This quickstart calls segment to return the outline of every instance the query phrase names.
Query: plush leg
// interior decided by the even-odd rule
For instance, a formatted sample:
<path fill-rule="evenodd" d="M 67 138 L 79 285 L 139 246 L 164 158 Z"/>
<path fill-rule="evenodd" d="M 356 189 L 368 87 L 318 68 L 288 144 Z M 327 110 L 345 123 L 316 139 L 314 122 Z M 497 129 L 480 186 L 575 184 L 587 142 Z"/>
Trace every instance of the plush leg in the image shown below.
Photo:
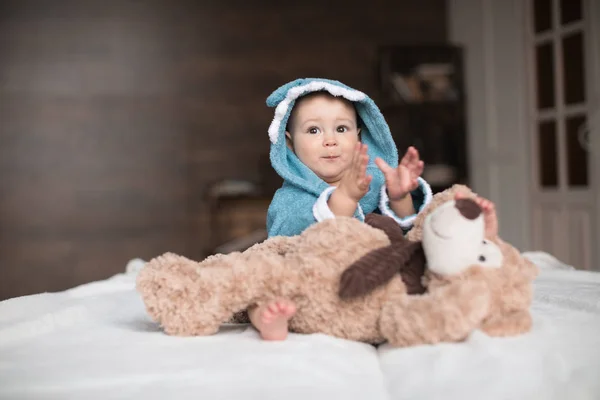
<path fill-rule="evenodd" d="M 209 318 L 199 319 L 195 317 L 198 293 L 197 276 L 198 263 L 178 255 L 167 253 L 149 261 L 145 267 L 138 273 L 136 285 L 148 312 L 152 319 L 160 323 L 166 333 L 174 335 L 206 335 L 215 333 L 219 325 Z"/>
<path fill-rule="evenodd" d="M 231 319 L 233 314 L 250 306 L 270 298 L 291 296 L 293 287 L 285 282 L 297 282 L 288 273 L 295 272 L 285 266 L 284 258 L 276 255 L 251 253 L 247 254 L 236 253 L 211 259 L 206 263 L 194 263 L 182 257 L 169 254 L 154 259 L 139 273 L 137 285 L 150 316 L 162 326 L 166 333 L 174 335 L 209 335 L 217 332 L 220 326 Z"/>
<path fill-rule="evenodd" d="M 460 281 L 449 285 L 438 287 L 430 293 L 423 295 L 402 295 L 389 299 L 383 309 L 380 322 L 380 328 L 383 335 L 392 346 L 402 347 L 421 344 L 430 344 L 464 340 L 472 330 L 476 328 L 486 315 L 489 309 L 489 292 L 484 282 L 478 281 Z"/>
<path fill-rule="evenodd" d="M 528 310 L 521 310 L 491 318 L 483 322 L 481 329 L 487 334 L 491 336 L 515 336 L 527 332 L 531 329 L 532 323 L 531 315 Z"/>
<path fill-rule="evenodd" d="M 257 254 L 261 253 L 266 254 L 275 254 L 279 256 L 283 256 L 291 250 L 296 249 L 298 237 L 290 237 L 280 236 L 278 237 L 273 237 L 260 243 L 254 245 L 243 252 L 243 256 L 247 258 L 252 256 L 252 254 Z M 217 266 L 226 266 L 227 264 L 222 262 L 232 255 L 216 254 L 217 255 L 212 255 L 199 264 L 200 267 Z M 244 309 L 239 310 L 233 314 L 231 318 L 225 322 L 236 324 L 245 324 L 252 323 L 249 317 L 248 310 Z"/>

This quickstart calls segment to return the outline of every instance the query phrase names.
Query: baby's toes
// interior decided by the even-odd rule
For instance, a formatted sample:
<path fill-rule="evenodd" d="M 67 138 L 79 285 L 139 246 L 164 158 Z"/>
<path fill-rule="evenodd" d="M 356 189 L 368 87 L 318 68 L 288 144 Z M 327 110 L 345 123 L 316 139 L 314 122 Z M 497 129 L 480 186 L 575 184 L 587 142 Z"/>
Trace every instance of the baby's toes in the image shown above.
<path fill-rule="evenodd" d="M 284 311 L 284 315 L 290 317 L 288 316 L 292 316 L 296 311 L 296 308 L 294 304 L 287 304 Z"/>
<path fill-rule="evenodd" d="M 284 300 L 277 300 L 270 304 L 267 308 L 274 318 L 276 318 L 281 316 L 285 316 L 288 311 L 288 304 L 289 303 Z"/>
<path fill-rule="evenodd" d="M 286 302 L 283 301 L 278 303 L 278 309 L 279 313 L 285 316 L 289 316 L 295 312 L 295 307 L 293 304 Z"/>
<path fill-rule="evenodd" d="M 276 317 L 279 313 L 280 312 L 278 307 L 276 303 L 272 303 L 265 307 L 265 308 L 262 315 L 263 316 L 263 320 L 270 320 Z"/>
<path fill-rule="evenodd" d="M 279 302 L 274 302 L 268 305 L 270 306 L 267 307 L 267 311 L 274 315 L 280 312 L 280 306 Z"/>
<path fill-rule="evenodd" d="M 262 313 L 261 320 L 262 322 L 267 324 L 272 322 L 275 317 L 276 314 L 267 309 Z"/>

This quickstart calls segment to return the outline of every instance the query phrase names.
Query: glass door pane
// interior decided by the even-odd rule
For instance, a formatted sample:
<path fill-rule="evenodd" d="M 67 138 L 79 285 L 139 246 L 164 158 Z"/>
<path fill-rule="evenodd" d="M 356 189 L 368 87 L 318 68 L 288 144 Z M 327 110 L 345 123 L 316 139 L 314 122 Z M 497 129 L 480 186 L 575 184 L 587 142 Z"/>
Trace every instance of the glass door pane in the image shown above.
<path fill-rule="evenodd" d="M 547 43 L 536 46 L 537 82 L 537 97 L 538 109 L 543 109 L 555 107 L 555 88 L 554 81 L 555 83 L 554 53 L 552 43 Z"/>
<path fill-rule="evenodd" d="M 584 84 L 585 78 L 583 36 L 584 35 L 580 32 L 562 38 L 563 75 L 564 100 L 567 105 L 585 102 L 585 91 Z"/>
<path fill-rule="evenodd" d="M 561 24 L 566 24 L 580 20 L 581 20 L 582 16 L 582 4 L 581 0 L 560 0 L 560 16 Z"/>
<path fill-rule="evenodd" d="M 569 187 L 584 187 L 588 186 L 588 148 L 586 126 L 586 117 L 582 115 L 581 115 L 566 118 L 567 152 L 568 180 Z"/>
<path fill-rule="evenodd" d="M 551 0 L 534 0 L 534 29 L 535 33 L 540 33 L 545 31 L 551 29 L 552 25 L 552 7 Z"/>
<path fill-rule="evenodd" d="M 539 124 L 538 131 L 538 146 L 539 152 L 538 156 L 539 162 L 539 183 L 541 187 L 548 188 L 556 188 L 558 184 L 557 135 L 556 125 L 555 121 L 546 121 Z"/>

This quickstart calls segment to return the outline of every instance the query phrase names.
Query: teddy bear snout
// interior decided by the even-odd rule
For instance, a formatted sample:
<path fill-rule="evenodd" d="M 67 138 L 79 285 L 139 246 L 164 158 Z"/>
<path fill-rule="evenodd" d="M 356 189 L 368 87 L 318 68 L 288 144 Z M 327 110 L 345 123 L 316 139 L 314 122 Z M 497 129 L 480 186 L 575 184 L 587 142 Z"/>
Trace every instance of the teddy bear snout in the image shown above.
<path fill-rule="evenodd" d="M 480 215 L 482 211 L 478 204 L 474 200 L 470 199 L 460 199 L 455 201 L 455 206 L 459 211 L 461 215 L 470 220 L 474 220 Z"/>
<path fill-rule="evenodd" d="M 440 206 L 426 218 L 423 229 L 422 243 L 430 270 L 442 275 L 456 274 L 477 263 L 479 255 L 488 256 L 480 252 L 480 246 L 484 238 L 484 224 L 483 217 L 480 207 L 472 200 L 461 200 L 450 201 Z"/>

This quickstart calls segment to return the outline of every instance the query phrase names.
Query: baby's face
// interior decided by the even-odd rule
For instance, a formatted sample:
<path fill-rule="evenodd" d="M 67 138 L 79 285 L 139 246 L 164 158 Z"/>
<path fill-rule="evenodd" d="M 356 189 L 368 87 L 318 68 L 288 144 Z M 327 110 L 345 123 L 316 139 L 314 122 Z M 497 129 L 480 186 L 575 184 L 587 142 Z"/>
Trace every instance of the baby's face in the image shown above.
<path fill-rule="evenodd" d="M 293 120 L 289 131 L 285 133 L 293 150 L 300 160 L 318 176 L 330 185 L 337 185 L 350 166 L 356 144 L 359 140 L 359 130 L 357 126 L 356 112 L 352 105 L 342 100 L 319 94 L 300 100 L 295 107 Z"/>

